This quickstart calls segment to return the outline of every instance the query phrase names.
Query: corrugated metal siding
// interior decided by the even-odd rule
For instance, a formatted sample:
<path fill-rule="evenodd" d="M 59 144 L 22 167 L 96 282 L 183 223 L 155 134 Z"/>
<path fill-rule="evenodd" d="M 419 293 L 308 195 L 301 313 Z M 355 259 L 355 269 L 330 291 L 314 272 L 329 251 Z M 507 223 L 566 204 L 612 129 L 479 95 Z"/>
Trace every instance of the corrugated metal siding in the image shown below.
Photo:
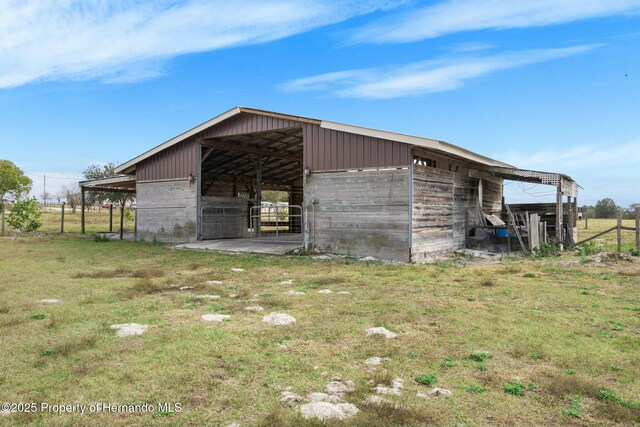
<path fill-rule="evenodd" d="M 179 179 L 186 178 L 191 174 L 196 174 L 197 156 L 197 147 L 190 139 L 169 148 L 139 163 L 136 167 L 136 179 L 138 182 L 155 180 L 170 179 Z"/>
<path fill-rule="evenodd" d="M 354 169 L 376 167 L 408 166 L 412 162 L 411 146 L 403 143 L 322 128 L 316 124 L 257 114 L 241 113 L 193 136 L 178 144 L 140 162 L 136 167 L 136 180 L 141 181 L 187 178 L 191 174 L 195 174 L 197 169 L 197 142 L 200 138 L 215 137 L 253 133 L 271 130 L 298 127 L 303 127 L 304 149 L 304 164 L 313 171 L 325 170 Z"/>
<path fill-rule="evenodd" d="M 403 143 L 322 128 L 318 125 L 304 124 L 304 160 L 305 166 L 312 170 L 329 170 L 352 169 L 379 167 L 408 166 L 412 162 L 411 145 Z"/>

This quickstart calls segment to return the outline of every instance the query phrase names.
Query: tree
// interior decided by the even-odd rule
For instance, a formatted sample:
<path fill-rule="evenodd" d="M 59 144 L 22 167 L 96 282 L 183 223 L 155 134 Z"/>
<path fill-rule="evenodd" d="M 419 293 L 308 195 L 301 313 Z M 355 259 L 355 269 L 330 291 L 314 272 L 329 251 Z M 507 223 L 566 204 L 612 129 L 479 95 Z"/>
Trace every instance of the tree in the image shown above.
<path fill-rule="evenodd" d="M 119 203 L 124 206 L 131 195 L 127 193 L 111 192 L 88 192 L 86 196 L 88 203 L 103 203 L 108 201 L 112 203 L 114 202 Z M 112 162 L 102 165 L 96 164 L 88 166 L 83 172 L 83 176 L 88 180 L 92 180 L 117 176 L 115 172 L 116 165 Z"/>
<path fill-rule="evenodd" d="M 42 223 L 40 218 L 41 214 L 37 200 L 33 197 L 31 198 L 17 201 L 14 205 L 9 215 L 8 222 L 10 226 L 23 232 L 30 232 L 39 229 Z"/>
<path fill-rule="evenodd" d="M 618 207 L 614 201 L 610 198 L 606 198 L 599 200 L 596 204 L 594 209 L 595 211 L 594 213 L 596 218 L 612 218 L 616 217 Z"/>
<path fill-rule="evenodd" d="M 32 187 L 32 180 L 24 174 L 22 170 L 16 166 L 13 162 L 6 160 L 0 160 L 0 199 L 5 200 L 5 198 L 13 200 L 19 199 L 23 195 L 28 194 Z"/>
<path fill-rule="evenodd" d="M 81 192 L 77 185 L 72 185 L 70 186 L 66 186 L 62 187 L 61 191 L 58 197 L 66 201 L 67 205 L 71 208 L 73 214 L 75 214 L 77 206 L 81 203 Z"/>

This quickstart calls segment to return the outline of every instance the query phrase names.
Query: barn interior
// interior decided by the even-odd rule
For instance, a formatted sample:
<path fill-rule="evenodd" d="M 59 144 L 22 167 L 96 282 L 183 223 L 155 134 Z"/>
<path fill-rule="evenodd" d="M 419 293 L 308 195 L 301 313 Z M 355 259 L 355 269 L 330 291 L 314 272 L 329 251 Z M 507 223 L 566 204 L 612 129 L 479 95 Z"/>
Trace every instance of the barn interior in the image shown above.
<path fill-rule="evenodd" d="M 277 242 L 302 242 L 303 166 L 303 130 L 300 126 L 259 132 L 201 139 L 201 149 L 199 191 L 199 240 L 250 238 L 254 240 Z M 281 201 L 265 202 L 265 192 L 278 192 Z"/>

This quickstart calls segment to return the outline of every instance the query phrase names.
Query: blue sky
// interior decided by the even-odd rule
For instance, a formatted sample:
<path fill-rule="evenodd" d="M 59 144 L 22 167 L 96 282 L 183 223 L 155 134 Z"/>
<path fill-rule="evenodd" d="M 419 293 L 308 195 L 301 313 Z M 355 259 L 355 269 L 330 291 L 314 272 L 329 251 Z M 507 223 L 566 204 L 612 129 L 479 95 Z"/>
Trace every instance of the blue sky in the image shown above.
<path fill-rule="evenodd" d="M 568 173 L 583 186 L 578 203 L 589 204 L 608 196 L 624 207 L 640 198 L 640 0 L 555 0 L 519 1 L 501 0 L 396 1 L 260 0 L 226 1 L 212 0 L 108 1 L 98 0 L 5 0 L 0 2 L 0 157 L 12 160 L 34 179 L 34 194 L 42 193 L 43 175 L 47 176 L 47 191 L 55 194 L 62 185 L 74 184 L 87 164 L 111 162 L 120 163 L 236 105 L 253 107 L 441 139 L 523 168 Z M 511 202 L 529 200 L 553 201 L 552 187 L 510 184 L 505 188 Z"/>

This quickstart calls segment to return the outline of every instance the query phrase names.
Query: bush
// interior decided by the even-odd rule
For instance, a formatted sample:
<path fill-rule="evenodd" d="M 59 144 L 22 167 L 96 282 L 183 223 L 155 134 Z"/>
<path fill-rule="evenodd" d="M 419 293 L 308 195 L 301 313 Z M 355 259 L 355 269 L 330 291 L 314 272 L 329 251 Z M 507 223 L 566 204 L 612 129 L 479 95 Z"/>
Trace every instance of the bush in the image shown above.
<path fill-rule="evenodd" d="M 504 386 L 504 391 L 507 393 L 512 394 L 517 396 L 521 396 L 524 395 L 525 387 L 523 383 L 519 381 L 515 381 L 515 382 L 508 383 L 508 384 Z"/>
<path fill-rule="evenodd" d="M 539 247 L 533 250 L 532 255 L 533 257 L 538 258 L 555 257 L 560 255 L 560 250 L 559 246 L 553 243 L 549 242 L 542 242 Z"/>
<path fill-rule="evenodd" d="M 423 374 L 416 377 L 415 380 L 417 382 L 425 385 L 430 386 L 436 383 L 437 381 L 437 377 L 433 374 Z"/>
<path fill-rule="evenodd" d="M 38 204 L 35 198 L 19 200 L 15 203 L 8 217 L 8 224 L 13 228 L 21 231 L 22 232 L 30 232 L 35 231 L 42 226 L 41 215 Z"/>
<path fill-rule="evenodd" d="M 586 256 L 593 255 L 599 253 L 602 249 L 600 245 L 597 245 L 592 242 L 588 242 L 583 244 L 576 247 L 575 252 L 577 255 L 582 256 Z"/>

